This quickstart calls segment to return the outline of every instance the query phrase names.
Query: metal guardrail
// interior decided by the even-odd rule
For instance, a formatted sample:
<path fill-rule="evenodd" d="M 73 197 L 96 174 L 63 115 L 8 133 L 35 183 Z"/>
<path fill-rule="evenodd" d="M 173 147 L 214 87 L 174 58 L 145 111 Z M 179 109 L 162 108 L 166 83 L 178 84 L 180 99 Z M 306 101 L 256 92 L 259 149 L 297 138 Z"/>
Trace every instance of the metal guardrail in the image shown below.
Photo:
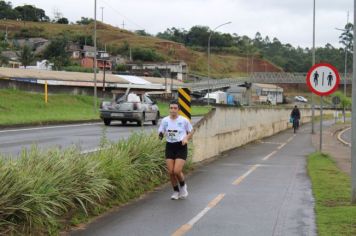
<path fill-rule="evenodd" d="M 199 91 L 210 90 L 214 90 L 226 88 L 235 85 L 239 86 L 246 82 L 253 83 L 276 84 L 281 84 L 285 83 L 289 84 L 306 84 L 306 79 L 307 73 L 296 73 L 274 72 L 255 72 L 246 77 L 240 77 L 232 79 L 231 78 L 219 79 L 211 79 L 209 81 L 206 77 L 199 82 L 193 82 L 183 85 L 190 88 L 192 92 Z M 352 84 L 352 74 L 348 74 L 346 78 L 346 84 Z M 341 76 L 340 84 L 344 84 L 344 78 L 341 73 Z M 180 86 L 173 86 L 173 90 L 177 90 Z"/>
<path fill-rule="evenodd" d="M 306 82 L 306 79 L 307 73 L 295 73 L 275 72 L 255 72 L 250 75 L 248 80 L 246 81 L 257 83 L 271 83 L 275 84 L 282 83 L 301 83 L 301 84 Z M 351 84 L 352 82 L 352 74 L 348 74 L 346 77 L 346 84 Z M 340 84 L 344 84 L 344 75 L 342 74 L 340 75 L 341 79 Z"/>

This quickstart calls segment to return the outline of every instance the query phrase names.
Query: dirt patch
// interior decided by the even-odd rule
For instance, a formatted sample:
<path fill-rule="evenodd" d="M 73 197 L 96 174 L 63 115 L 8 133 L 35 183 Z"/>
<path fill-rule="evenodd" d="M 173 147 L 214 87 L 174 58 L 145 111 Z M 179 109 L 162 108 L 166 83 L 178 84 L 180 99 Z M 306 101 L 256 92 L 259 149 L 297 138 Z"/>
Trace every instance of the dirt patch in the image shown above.
<path fill-rule="evenodd" d="M 323 147 L 322 145 L 323 153 L 329 154 L 335 161 L 337 166 L 344 172 L 350 175 L 351 171 L 351 148 L 341 143 L 337 138 L 338 133 L 342 130 L 351 126 L 348 124 L 337 124 L 323 131 Z M 315 132 L 312 138 L 313 144 L 318 150 L 319 146 L 320 137 L 319 132 Z"/>

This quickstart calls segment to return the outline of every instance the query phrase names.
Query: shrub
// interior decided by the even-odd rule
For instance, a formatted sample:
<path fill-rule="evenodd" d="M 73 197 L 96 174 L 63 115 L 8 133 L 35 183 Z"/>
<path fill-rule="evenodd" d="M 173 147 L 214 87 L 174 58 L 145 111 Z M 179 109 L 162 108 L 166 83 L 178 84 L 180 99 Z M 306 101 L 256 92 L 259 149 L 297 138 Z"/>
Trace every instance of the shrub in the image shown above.
<path fill-rule="evenodd" d="M 91 215 L 95 214 L 97 209 L 104 206 L 109 206 L 113 203 L 123 203 L 168 180 L 165 173 L 164 142 L 159 140 L 155 133 L 147 134 L 142 132 L 134 134 L 127 139 L 114 143 L 110 143 L 104 137 L 101 143 L 102 150 L 95 153 L 83 155 L 75 147 L 65 150 L 55 149 L 45 152 L 41 151 L 34 147 L 28 151 L 24 150 L 15 160 L 0 158 L 0 217 L 0 235 L 4 234 L 8 235 L 29 234 L 33 235 L 50 234 L 57 234 L 63 223 L 68 223 L 68 219 L 72 218 L 79 214 Z"/>
<path fill-rule="evenodd" d="M 132 54 L 133 60 L 149 61 L 153 62 L 160 61 L 164 61 L 164 57 L 162 55 L 151 49 L 141 48 L 135 48 L 132 50 Z"/>

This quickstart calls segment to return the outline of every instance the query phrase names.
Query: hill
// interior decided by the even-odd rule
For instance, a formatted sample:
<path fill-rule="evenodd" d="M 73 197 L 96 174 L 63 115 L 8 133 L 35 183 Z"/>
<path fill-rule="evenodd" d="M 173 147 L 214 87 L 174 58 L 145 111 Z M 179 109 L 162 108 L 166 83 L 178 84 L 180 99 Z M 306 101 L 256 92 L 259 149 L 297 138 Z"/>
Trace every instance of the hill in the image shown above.
<path fill-rule="evenodd" d="M 195 51 L 178 43 L 149 36 L 141 36 L 129 31 L 98 22 L 97 27 L 98 47 L 104 49 L 105 45 L 108 51 L 115 54 L 121 51 L 126 47 L 151 49 L 158 53 L 164 61 L 184 60 L 189 66 L 190 73 L 207 76 L 207 53 Z M 7 28 L 9 40 L 15 38 L 38 37 L 42 37 L 48 39 L 64 34 L 69 35 L 69 39 L 82 37 L 90 39 L 93 31 L 94 25 L 58 24 L 43 22 L 32 22 L 4 20 L 0 20 L 0 30 L 5 34 Z M 252 71 L 267 72 L 281 71 L 281 69 L 268 61 L 258 58 L 249 58 L 226 54 L 217 54 L 211 53 L 211 77 L 234 77 L 244 75 Z"/>

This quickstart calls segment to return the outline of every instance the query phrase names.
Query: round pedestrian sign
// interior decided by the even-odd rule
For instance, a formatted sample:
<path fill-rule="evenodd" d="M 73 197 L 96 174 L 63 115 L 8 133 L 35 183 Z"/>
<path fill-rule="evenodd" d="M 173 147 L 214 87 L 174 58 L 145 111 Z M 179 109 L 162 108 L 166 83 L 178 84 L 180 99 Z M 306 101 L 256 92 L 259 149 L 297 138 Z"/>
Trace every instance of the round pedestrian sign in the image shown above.
<path fill-rule="evenodd" d="M 340 80 L 340 76 L 336 68 L 333 66 L 329 64 L 325 63 L 318 63 L 320 64 L 315 64 L 308 72 L 306 79 L 307 84 L 310 90 L 314 93 L 320 96 L 324 96 L 329 95 L 336 91 L 339 85 Z"/>

